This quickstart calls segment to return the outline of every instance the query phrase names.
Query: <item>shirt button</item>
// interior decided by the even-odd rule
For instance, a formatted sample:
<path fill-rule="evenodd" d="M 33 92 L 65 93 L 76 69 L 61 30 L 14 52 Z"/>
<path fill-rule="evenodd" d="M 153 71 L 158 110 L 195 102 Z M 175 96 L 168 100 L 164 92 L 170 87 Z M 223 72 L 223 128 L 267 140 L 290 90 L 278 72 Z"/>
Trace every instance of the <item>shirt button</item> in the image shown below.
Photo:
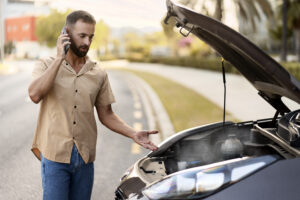
<path fill-rule="evenodd" d="M 65 64 L 68 65 L 68 63 Z"/>
<path fill-rule="evenodd" d="M 77 107 L 75 104 L 74 108 L 76 109 Z"/>
<path fill-rule="evenodd" d="M 75 92 L 77 93 L 78 91 L 76 88 Z"/>
<path fill-rule="evenodd" d="M 74 126 L 76 123 L 74 120 L 73 122 Z"/>

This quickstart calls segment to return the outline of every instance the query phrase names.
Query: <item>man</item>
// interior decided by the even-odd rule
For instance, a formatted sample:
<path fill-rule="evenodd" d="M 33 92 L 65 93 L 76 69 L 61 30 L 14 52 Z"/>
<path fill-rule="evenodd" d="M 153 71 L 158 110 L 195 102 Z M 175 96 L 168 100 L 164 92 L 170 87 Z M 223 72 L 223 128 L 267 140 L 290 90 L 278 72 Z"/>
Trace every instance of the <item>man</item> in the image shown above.
<path fill-rule="evenodd" d="M 33 71 L 33 80 L 30 85 L 28 90 L 30 98 L 35 103 L 41 102 L 38 122 L 31 151 L 41 160 L 41 167 L 43 191 L 43 200 L 63 200 L 72 199 L 85 200 L 90 199 L 92 190 L 94 170 L 93 163 L 95 156 L 97 133 L 96 125 L 93 111 L 95 106 L 100 121 L 111 130 L 128 137 L 132 139 L 137 143 L 150 150 L 156 150 L 157 148 L 149 139 L 148 135 L 157 133 L 157 131 L 135 131 L 118 117 L 112 110 L 111 105 L 115 100 L 114 99 L 106 72 L 96 63 L 91 61 L 86 55 L 88 51 L 94 35 L 95 25 L 95 20 L 90 14 L 84 11 L 75 11 L 68 15 L 66 21 L 66 27 L 67 34 L 62 34 L 58 37 L 57 44 L 57 53 L 56 57 L 38 61 Z M 70 48 L 66 53 L 64 49 L 68 44 Z"/>

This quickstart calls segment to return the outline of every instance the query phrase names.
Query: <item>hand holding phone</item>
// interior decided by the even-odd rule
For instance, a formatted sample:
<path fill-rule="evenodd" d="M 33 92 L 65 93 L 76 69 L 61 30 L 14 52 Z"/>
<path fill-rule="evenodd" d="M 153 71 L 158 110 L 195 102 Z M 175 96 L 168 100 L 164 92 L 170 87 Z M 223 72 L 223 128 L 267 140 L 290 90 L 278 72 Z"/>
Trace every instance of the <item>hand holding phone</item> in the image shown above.
<path fill-rule="evenodd" d="M 70 47 L 70 44 L 68 44 L 64 46 L 64 49 L 66 55 Z M 64 34 L 68 34 L 66 30 L 66 29 L 65 25 L 62 30 L 63 35 Z M 64 42 L 69 40 L 65 40 L 62 42 Z"/>

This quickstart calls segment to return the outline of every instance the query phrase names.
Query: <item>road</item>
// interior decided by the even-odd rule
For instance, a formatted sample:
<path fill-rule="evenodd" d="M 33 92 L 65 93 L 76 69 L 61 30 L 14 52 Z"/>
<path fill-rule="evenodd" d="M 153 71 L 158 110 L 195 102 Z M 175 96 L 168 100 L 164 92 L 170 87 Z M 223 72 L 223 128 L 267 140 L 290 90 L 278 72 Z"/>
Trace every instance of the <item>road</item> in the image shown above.
<path fill-rule="evenodd" d="M 40 163 L 33 155 L 30 150 L 37 119 L 39 106 L 32 103 L 29 99 L 27 93 L 27 88 L 31 78 L 31 73 L 33 62 L 29 61 L 23 61 L 12 63 L 20 70 L 17 73 L 8 75 L 0 75 L 0 144 L 0 200 L 29 200 L 42 199 L 42 192 L 40 172 Z M 130 165 L 148 152 L 132 142 L 131 140 L 115 133 L 107 129 L 98 122 L 98 126 L 97 157 L 95 163 L 95 173 L 94 186 L 92 196 L 92 200 L 107 200 L 114 199 L 114 190 L 118 183 L 121 176 Z M 147 129 L 147 119 L 144 110 L 144 106 L 139 93 L 135 88 L 133 83 L 127 79 L 127 75 L 122 72 L 111 70 L 108 72 L 117 103 L 113 104 L 114 111 L 130 125 L 138 129 Z"/>
<path fill-rule="evenodd" d="M 172 80 L 188 88 L 189 88 L 202 95 L 223 109 L 223 96 L 224 90 L 223 85 L 222 74 L 219 72 L 176 66 L 171 66 L 160 64 L 136 63 L 128 63 L 119 63 L 120 66 L 131 69 L 144 71 L 154 73 Z M 234 117 L 242 121 L 261 119 L 273 117 L 276 111 L 271 105 L 258 95 L 258 91 L 243 76 L 234 74 L 226 74 L 227 95 L 226 102 L 226 111 L 230 113 Z M 287 98 L 282 98 L 283 102 L 292 110 L 299 109 L 299 104 Z"/>

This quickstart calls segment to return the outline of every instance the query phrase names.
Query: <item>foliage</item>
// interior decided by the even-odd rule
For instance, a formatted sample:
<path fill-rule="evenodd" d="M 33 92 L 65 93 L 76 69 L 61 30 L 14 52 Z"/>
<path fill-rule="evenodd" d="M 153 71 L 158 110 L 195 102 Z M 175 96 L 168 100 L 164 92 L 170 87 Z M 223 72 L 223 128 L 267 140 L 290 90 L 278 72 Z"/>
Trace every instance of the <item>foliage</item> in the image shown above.
<path fill-rule="evenodd" d="M 95 27 L 95 35 L 92 42 L 91 47 L 93 49 L 98 49 L 102 47 L 103 47 L 106 53 L 108 52 L 109 35 L 110 31 L 108 26 L 105 24 L 103 20 L 99 20 L 101 21 L 98 21 Z"/>
<path fill-rule="evenodd" d="M 212 51 L 211 47 L 201 40 L 200 41 L 197 37 L 196 39 L 195 36 L 190 36 L 194 38 L 195 38 L 192 43 L 190 47 L 190 56 L 195 57 L 206 57 L 210 55 L 212 55 Z"/>
<path fill-rule="evenodd" d="M 293 28 L 300 28 L 300 1 L 296 0 L 289 0 L 288 3 L 288 8 L 287 12 L 288 18 L 288 28 L 292 29 Z M 281 25 L 282 21 L 281 23 L 282 14 L 282 9 L 283 5 L 282 3 L 277 7 L 276 12 L 276 17 L 277 21 L 281 22 L 279 25 Z"/>
<path fill-rule="evenodd" d="M 300 80 L 300 63 L 298 62 L 282 62 L 281 64 L 294 76 L 295 76 L 295 77 L 299 82 Z"/>
<path fill-rule="evenodd" d="M 55 47 L 56 45 L 57 39 L 61 32 L 61 30 L 65 24 L 65 20 L 67 15 L 71 12 L 71 10 L 67 10 L 67 11 L 63 13 L 58 11 L 54 9 L 53 8 L 48 16 L 40 16 L 36 21 L 36 26 L 35 33 L 38 39 L 39 43 L 44 44 L 45 44 L 49 47 Z"/>
<path fill-rule="evenodd" d="M 135 32 L 129 32 L 124 35 L 125 47 L 126 54 L 130 56 L 136 57 L 141 59 L 146 56 L 149 56 L 149 52 L 150 52 L 149 46 L 144 43 L 143 38 L 143 37 Z"/>
<path fill-rule="evenodd" d="M 60 12 L 54 9 L 53 8 L 48 16 L 41 16 L 37 19 L 36 24 L 36 33 L 39 43 L 44 44 L 45 44 L 49 47 L 55 47 L 56 45 L 57 39 L 60 33 L 62 28 L 65 24 L 65 20 L 67 16 L 71 11 L 72 10 L 68 10 L 65 12 Z M 107 54 L 108 49 L 109 37 L 109 27 L 101 20 L 99 21 L 98 21 L 95 27 L 95 35 L 92 42 L 91 47 L 93 49 L 99 50 L 102 46 L 104 50 Z"/>
<path fill-rule="evenodd" d="M 206 58 L 202 57 L 147 57 L 149 58 L 140 59 L 126 58 L 130 60 L 130 61 L 139 62 L 161 63 L 163 64 L 179 66 L 184 67 L 190 67 L 215 71 L 221 71 L 221 58 L 215 57 L 210 57 Z M 234 73 L 238 73 L 236 69 L 229 63 L 225 61 L 225 66 L 226 72 Z"/>
<path fill-rule="evenodd" d="M 190 67 L 207 70 L 216 71 L 222 71 L 221 64 L 221 58 L 217 57 L 185 57 L 150 57 L 146 58 L 140 59 L 127 58 L 131 61 L 136 62 L 142 62 L 159 63 L 184 67 Z M 284 62 L 280 64 L 289 71 L 292 75 L 296 77 L 296 79 L 300 81 L 300 63 L 296 62 Z M 235 67 L 230 64 L 230 63 L 225 61 L 225 69 L 227 73 L 234 73 L 239 74 L 239 73 Z"/>
<path fill-rule="evenodd" d="M 6 54 L 10 54 L 15 50 L 15 46 L 13 42 L 11 41 L 10 41 L 6 43 L 4 47 L 4 53 Z"/>
<path fill-rule="evenodd" d="M 263 15 L 264 15 L 268 18 L 272 18 L 274 14 L 273 15 L 273 10 L 271 5 L 269 1 L 267 0 L 232 0 L 237 6 L 240 16 L 245 20 L 250 22 L 254 30 L 256 29 L 255 18 L 259 20 L 261 20 L 261 16 L 259 10 L 260 9 L 261 10 Z M 224 9 L 224 0 L 203 0 L 202 3 L 201 12 L 204 12 L 211 16 L 220 21 L 222 21 Z M 185 5 L 194 9 L 199 1 L 200 0 L 182 0 L 179 2 Z M 206 2 L 213 3 L 215 4 L 215 7 L 214 14 L 211 14 L 207 11 L 210 10 L 206 5 Z M 207 5 L 211 6 L 211 3 Z"/>
<path fill-rule="evenodd" d="M 274 27 L 269 29 L 270 36 L 274 39 L 280 41 L 281 41 L 282 37 L 282 24 L 278 24 L 278 25 Z M 287 39 L 288 39 L 292 38 L 293 34 L 292 29 L 290 28 L 288 28 L 287 33 Z"/>
<path fill-rule="evenodd" d="M 177 42 L 178 42 L 181 37 L 177 30 L 175 33 L 174 28 L 175 30 L 176 21 L 174 17 L 170 17 L 167 24 L 164 23 L 164 17 L 161 21 L 161 25 L 163 29 L 163 33 L 164 33 L 166 38 L 168 42 L 168 46 L 171 48 L 172 52 L 172 56 L 177 56 L 178 54 Z"/>
<path fill-rule="evenodd" d="M 287 18 L 287 28 L 289 30 L 282 30 L 285 31 L 294 31 L 295 35 L 296 45 L 296 53 L 298 56 L 298 60 L 300 63 L 300 1 L 298 0 L 287 0 L 287 11 L 285 11 L 284 12 L 286 12 Z M 283 6 L 286 5 L 282 3 L 286 1 L 282 1 L 277 8 L 276 13 L 279 23 L 277 23 L 277 26 L 282 26 L 283 23 L 281 19 L 283 14 L 282 11 L 283 13 Z M 269 32 L 275 32 L 273 31 L 277 29 L 274 29 Z M 284 44 L 283 46 L 283 51 L 284 49 Z"/>
<path fill-rule="evenodd" d="M 126 51 L 125 57 L 128 57 L 139 60 L 148 58 L 150 56 L 152 48 L 154 47 L 161 46 L 166 46 L 168 45 L 168 41 L 165 36 L 162 32 L 156 32 L 148 34 L 139 34 L 135 32 L 129 32 L 124 35 L 123 40 L 125 43 L 125 53 Z"/>
<path fill-rule="evenodd" d="M 247 0 L 241 1 L 235 0 L 236 5 L 237 4 L 241 17 L 248 21 L 250 21 L 253 28 L 254 30 L 256 27 L 255 20 L 253 19 L 257 18 L 260 22 L 261 19 L 261 16 L 257 7 L 258 4 L 259 9 L 261 9 L 263 15 L 265 15 L 268 19 L 273 18 L 274 15 L 272 7 L 269 1 L 267 0 Z"/>

